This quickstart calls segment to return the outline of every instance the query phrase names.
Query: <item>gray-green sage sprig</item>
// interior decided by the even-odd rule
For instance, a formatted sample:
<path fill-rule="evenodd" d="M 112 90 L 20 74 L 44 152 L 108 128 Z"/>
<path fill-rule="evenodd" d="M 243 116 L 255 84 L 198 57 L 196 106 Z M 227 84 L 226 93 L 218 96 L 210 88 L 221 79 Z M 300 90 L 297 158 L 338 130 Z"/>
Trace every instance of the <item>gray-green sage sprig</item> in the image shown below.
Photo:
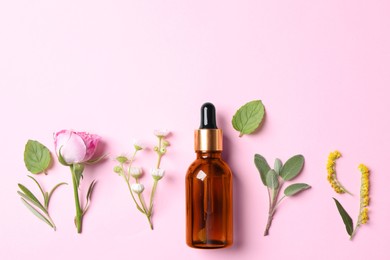
<path fill-rule="evenodd" d="M 123 178 L 127 185 L 130 195 L 138 210 L 146 216 L 150 227 L 153 231 L 153 226 L 152 217 L 154 205 L 154 199 L 159 181 L 163 178 L 165 171 L 160 168 L 162 157 L 166 154 L 169 143 L 166 139 L 166 137 L 170 132 L 166 130 L 155 130 L 154 133 L 158 140 L 157 145 L 153 149 L 157 156 L 157 161 L 155 167 L 151 169 L 151 175 L 153 179 L 153 186 L 151 191 L 149 203 L 147 204 L 143 195 L 144 189 L 144 185 L 139 181 L 142 176 L 142 168 L 133 166 L 133 163 L 138 152 L 146 148 L 139 142 L 134 142 L 134 152 L 130 157 L 122 155 L 117 157 L 116 160 L 119 164 L 114 167 L 114 172 Z"/>
<path fill-rule="evenodd" d="M 265 237 L 269 234 L 269 230 L 271 226 L 273 218 L 277 208 L 280 204 L 284 198 L 293 196 L 299 193 L 304 190 L 311 188 L 308 184 L 302 183 L 297 183 L 289 185 L 284 191 L 284 196 L 279 199 L 279 195 L 285 181 L 289 181 L 296 177 L 302 171 L 304 163 L 304 157 L 301 155 L 296 155 L 287 160 L 284 166 L 280 159 L 276 159 L 274 165 L 274 169 L 271 169 L 265 158 L 259 154 L 255 154 L 254 158 L 254 162 L 260 174 L 261 179 L 263 184 L 267 187 L 269 202 L 268 218 L 264 234 Z"/>

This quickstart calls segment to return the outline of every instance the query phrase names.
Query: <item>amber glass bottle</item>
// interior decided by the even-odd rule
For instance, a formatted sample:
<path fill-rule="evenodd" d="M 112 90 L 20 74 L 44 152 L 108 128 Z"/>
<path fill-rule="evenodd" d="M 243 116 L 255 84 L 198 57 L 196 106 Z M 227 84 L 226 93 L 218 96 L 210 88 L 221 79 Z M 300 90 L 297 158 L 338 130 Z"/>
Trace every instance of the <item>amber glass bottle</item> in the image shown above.
<path fill-rule="evenodd" d="M 197 156 L 196 160 L 192 163 L 188 170 L 186 177 L 186 241 L 189 247 L 208 249 L 229 247 L 233 242 L 233 218 L 232 175 L 230 168 L 221 158 L 222 146 L 222 130 L 217 128 L 215 117 L 215 107 L 210 103 L 205 103 L 201 109 L 201 128 L 195 131 L 195 149 Z"/>

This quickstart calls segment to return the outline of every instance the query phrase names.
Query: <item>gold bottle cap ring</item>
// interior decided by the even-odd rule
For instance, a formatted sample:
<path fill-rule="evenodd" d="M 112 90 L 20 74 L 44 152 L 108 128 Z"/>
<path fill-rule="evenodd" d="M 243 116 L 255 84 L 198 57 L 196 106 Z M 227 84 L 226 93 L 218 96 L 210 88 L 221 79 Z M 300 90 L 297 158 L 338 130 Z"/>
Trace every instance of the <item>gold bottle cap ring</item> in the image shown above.
<path fill-rule="evenodd" d="M 197 129 L 199 130 L 195 130 L 195 136 L 194 134 L 195 140 L 195 151 L 222 151 L 223 145 L 223 136 L 222 129 Z"/>

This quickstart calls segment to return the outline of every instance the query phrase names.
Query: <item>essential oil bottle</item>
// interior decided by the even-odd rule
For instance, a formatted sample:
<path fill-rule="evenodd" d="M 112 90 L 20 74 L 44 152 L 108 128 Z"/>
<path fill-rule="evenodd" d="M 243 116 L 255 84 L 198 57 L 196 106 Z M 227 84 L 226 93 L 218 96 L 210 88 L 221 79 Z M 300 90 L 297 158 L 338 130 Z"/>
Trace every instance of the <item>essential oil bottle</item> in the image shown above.
<path fill-rule="evenodd" d="M 186 241 L 188 246 L 195 248 L 202 248 L 206 249 L 219 248 L 224 248 L 232 245 L 233 241 L 233 205 L 232 182 L 232 173 L 228 165 L 221 157 L 223 136 L 222 135 L 222 130 L 217 128 L 216 119 L 216 111 L 214 105 L 210 103 L 205 103 L 201 108 L 201 121 L 200 128 L 195 131 L 195 150 L 197 158 L 189 167 L 186 177 Z"/>

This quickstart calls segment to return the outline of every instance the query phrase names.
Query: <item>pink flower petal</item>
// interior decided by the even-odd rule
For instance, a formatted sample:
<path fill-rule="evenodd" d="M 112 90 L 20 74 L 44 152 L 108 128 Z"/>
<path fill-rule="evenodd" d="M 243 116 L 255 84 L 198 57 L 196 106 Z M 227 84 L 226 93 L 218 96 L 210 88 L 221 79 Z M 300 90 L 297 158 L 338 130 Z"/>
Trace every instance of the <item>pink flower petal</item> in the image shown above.
<path fill-rule="evenodd" d="M 86 153 L 84 159 L 83 157 L 83 161 L 87 161 L 91 159 L 95 153 L 97 148 L 98 143 L 101 138 L 100 136 L 94 134 L 90 134 L 85 132 L 76 132 L 76 134 L 82 138 L 85 144 L 86 148 Z"/>
<path fill-rule="evenodd" d="M 70 164 L 73 163 L 78 163 L 83 162 L 85 157 L 87 148 L 82 138 L 73 132 L 67 142 L 63 147 L 62 145 L 61 153 L 65 161 Z"/>

